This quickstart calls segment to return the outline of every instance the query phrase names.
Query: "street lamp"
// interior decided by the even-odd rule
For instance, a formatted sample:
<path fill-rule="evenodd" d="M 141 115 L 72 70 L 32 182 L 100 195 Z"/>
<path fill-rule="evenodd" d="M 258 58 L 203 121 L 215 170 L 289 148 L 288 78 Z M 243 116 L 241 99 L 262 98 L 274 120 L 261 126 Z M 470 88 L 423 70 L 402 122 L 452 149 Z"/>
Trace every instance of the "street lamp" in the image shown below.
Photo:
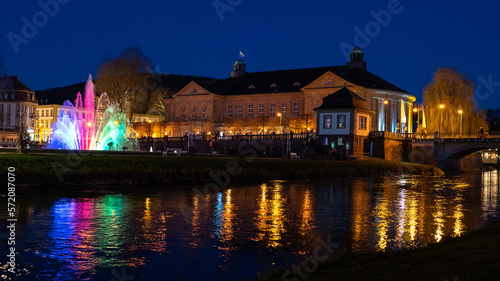
<path fill-rule="evenodd" d="M 417 128 L 416 132 L 418 133 L 419 121 L 420 121 L 419 118 L 420 117 L 418 108 L 416 106 L 414 109 L 413 107 L 413 112 L 416 113 L 417 113 Z"/>
<path fill-rule="evenodd" d="M 384 116 L 383 115 L 384 119 L 384 131 L 388 131 L 388 129 L 387 122 L 388 124 L 387 111 L 388 111 L 386 107 L 383 108 Z M 388 99 L 385 99 L 383 102 L 384 105 L 388 105 L 389 103 Z"/>
<path fill-rule="evenodd" d="M 461 110 L 458 110 L 458 112 L 460 115 L 460 136 L 462 136 L 462 120 L 463 110 L 459 109 Z"/>
<path fill-rule="evenodd" d="M 282 121 L 282 117 L 281 113 L 277 113 L 277 116 L 280 117 L 280 134 L 283 134 Z"/>
<path fill-rule="evenodd" d="M 440 129 L 442 120 L 443 119 L 442 112 L 441 110 L 440 117 L 439 128 L 438 133 L 439 131 L 438 135 L 439 133 L 439 138 L 441 138 L 441 133 Z M 439 107 L 440 109 L 444 109 L 445 105 L 444 107 L 444 104 L 440 104 Z"/>
<path fill-rule="evenodd" d="M 151 128 L 152 120 L 150 119 L 148 120 L 149 124 L 149 128 L 148 137 L 151 138 Z"/>

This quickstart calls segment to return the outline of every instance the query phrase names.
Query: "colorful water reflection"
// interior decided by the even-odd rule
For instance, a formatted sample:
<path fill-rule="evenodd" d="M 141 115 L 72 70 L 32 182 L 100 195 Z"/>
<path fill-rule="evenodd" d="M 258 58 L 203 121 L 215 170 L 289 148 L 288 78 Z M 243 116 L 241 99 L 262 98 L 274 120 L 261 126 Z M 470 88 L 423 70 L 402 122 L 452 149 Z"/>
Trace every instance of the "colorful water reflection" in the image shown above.
<path fill-rule="evenodd" d="M 273 181 L 254 186 L 235 187 L 212 194 L 202 194 L 184 189 L 149 193 L 135 192 L 61 198 L 54 201 L 49 210 L 34 203 L 27 207 L 33 210 L 22 228 L 31 231 L 23 237 L 29 245 L 24 252 L 35 254 L 29 264 L 44 264 L 44 268 L 32 267 L 23 269 L 44 278 L 89 280 L 96 278 L 112 280 L 111 269 L 132 268 L 139 280 L 157 276 L 155 272 L 169 272 L 164 278 L 189 280 L 234 279 L 242 275 L 252 279 L 260 272 L 268 270 L 277 265 L 288 266 L 310 255 L 319 239 L 332 235 L 334 241 L 353 251 L 377 250 L 381 251 L 419 246 L 441 241 L 446 236 L 457 236 L 483 225 L 500 214 L 498 171 L 483 173 L 480 177 L 438 178 L 403 177 L 378 179 L 342 179 L 305 182 Z M 179 206 L 185 206 L 189 211 L 183 214 Z"/>

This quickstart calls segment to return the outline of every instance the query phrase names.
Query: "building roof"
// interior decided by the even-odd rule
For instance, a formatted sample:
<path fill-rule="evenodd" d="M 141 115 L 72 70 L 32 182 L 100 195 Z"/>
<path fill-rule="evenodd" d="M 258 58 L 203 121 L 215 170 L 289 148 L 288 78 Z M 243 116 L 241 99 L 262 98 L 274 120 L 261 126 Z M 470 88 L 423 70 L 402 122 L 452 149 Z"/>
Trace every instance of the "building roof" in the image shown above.
<path fill-rule="evenodd" d="M 33 92 L 32 90 L 19 80 L 17 75 L 15 76 L 6 76 L 0 77 L 0 91 L 18 91 Z"/>
<path fill-rule="evenodd" d="M 323 98 L 323 102 L 321 106 L 313 110 L 317 110 L 344 109 L 348 109 L 353 108 L 369 110 L 366 100 L 361 97 L 344 86 L 343 88 Z"/>
<path fill-rule="evenodd" d="M 405 93 L 407 92 L 390 83 L 366 70 L 358 68 L 349 68 L 344 65 L 342 66 L 335 66 L 297 69 L 248 73 L 238 77 L 233 77 L 222 80 L 211 85 L 201 84 L 201 86 L 213 93 L 223 95 L 234 95 L 257 94 L 269 93 L 292 92 L 301 92 L 301 88 L 306 86 L 324 74 L 329 71 L 343 79 L 349 82 L 359 86 L 371 89 L 377 89 L 395 91 Z"/>
<path fill-rule="evenodd" d="M 85 82 L 79 82 L 71 85 L 43 90 L 37 90 L 36 95 L 41 104 L 63 104 L 67 100 L 74 102 L 78 92 L 83 94 L 85 90 Z M 214 78 L 187 75 L 161 74 L 151 74 L 151 79 L 157 79 L 146 85 L 150 86 L 157 83 L 173 92 L 177 92 L 188 84 L 193 81 L 210 85 L 219 80 Z M 96 90 L 96 94 L 100 94 L 97 88 Z M 96 83 L 97 79 L 94 79 L 93 82 Z"/>

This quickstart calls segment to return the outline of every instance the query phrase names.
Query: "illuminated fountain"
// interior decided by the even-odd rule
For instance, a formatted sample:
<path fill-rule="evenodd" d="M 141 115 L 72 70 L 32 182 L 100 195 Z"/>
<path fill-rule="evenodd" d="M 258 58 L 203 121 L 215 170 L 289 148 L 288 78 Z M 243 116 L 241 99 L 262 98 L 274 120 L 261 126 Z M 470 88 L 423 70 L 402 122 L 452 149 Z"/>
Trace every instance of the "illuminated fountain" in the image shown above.
<path fill-rule="evenodd" d="M 95 106 L 95 97 L 94 85 L 90 74 L 85 89 L 85 97 L 83 102 L 79 92 L 74 105 L 70 101 L 65 101 L 59 112 L 57 120 L 52 126 L 52 136 L 48 148 L 59 149 L 84 150 L 120 150 L 124 149 L 133 150 L 137 150 L 138 144 L 134 131 L 130 126 L 130 122 L 120 110 L 118 104 L 111 104 L 105 92 L 98 99 L 97 109 Z M 101 119 L 98 111 L 102 108 L 106 108 Z"/>

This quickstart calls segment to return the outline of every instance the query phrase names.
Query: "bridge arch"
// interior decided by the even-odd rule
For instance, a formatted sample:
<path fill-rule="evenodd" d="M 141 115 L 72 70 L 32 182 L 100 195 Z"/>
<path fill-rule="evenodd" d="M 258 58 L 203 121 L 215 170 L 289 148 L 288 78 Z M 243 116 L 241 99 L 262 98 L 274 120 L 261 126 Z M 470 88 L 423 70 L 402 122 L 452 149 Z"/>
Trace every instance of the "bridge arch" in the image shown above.
<path fill-rule="evenodd" d="M 488 149 L 500 149 L 500 142 L 474 142 L 476 143 L 471 143 L 463 144 L 452 149 L 449 152 L 447 151 L 443 158 L 445 159 L 454 160 L 459 160 L 472 153 Z"/>
<path fill-rule="evenodd" d="M 446 171 L 460 171 L 460 160 L 469 154 L 483 150 L 490 149 L 500 149 L 500 136 L 491 136 L 488 138 L 475 138 L 471 139 L 469 138 L 459 139 L 455 138 L 453 139 L 435 139 L 433 142 L 433 157 L 434 165 L 436 165 L 440 168 Z"/>

